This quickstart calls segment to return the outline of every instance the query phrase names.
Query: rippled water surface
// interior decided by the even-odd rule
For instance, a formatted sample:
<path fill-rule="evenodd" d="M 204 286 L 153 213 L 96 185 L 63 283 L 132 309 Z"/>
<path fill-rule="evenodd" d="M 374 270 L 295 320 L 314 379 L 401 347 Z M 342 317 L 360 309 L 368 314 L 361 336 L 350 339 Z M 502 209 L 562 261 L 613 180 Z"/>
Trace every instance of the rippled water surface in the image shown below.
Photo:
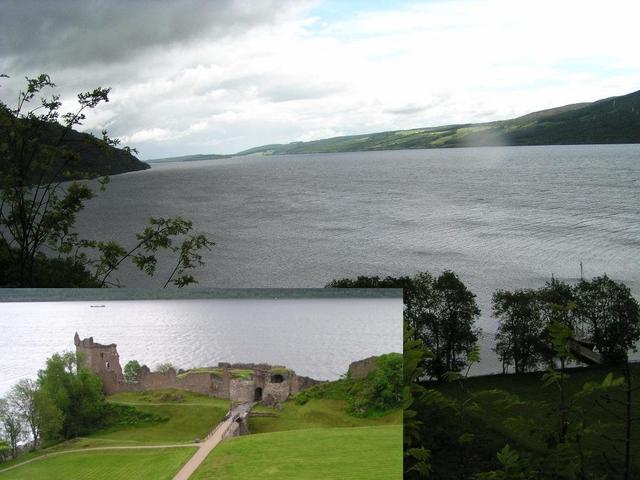
<path fill-rule="evenodd" d="M 104 308 L 91 308 L 91 302 L 60 302 L 0 303 L 0 349 L 3 367 L 0 371 L 0 395 L 21 378 L 34 377 L 50 355 L 56 352 L 74 349 L 73 336 L 76 331 L 83 337 L 93 336 L 96 343 L 117 343 L 122 366 L 132 358 L 153 367 L 162 362 L 170 362 L 180 368 L 215 365 L 219 362 L 262 362 L 285 365 L 299 374 L 319 379 L 336 379 L 346 371 L 350 362 L 382 353 L 402 351 L 402 299 L 318 299 L 107 301 Z"/>
<path fill-rule="evenodd" d="M 488 332 L 496 330 L 490 314 L 490 296 L 497 288 L 538 287 L 552 275 L 569 280 L 578 279 L 582 260 L 586 277 L 605 273 L 628 284 L 637 296 L 640 292 L 640 145 L 611 145 L 607 146 L 562 146 L 479 148 L 350 153 L 246 158 L 153 166 L 151 170 L 114 177 L 108 191 L 93 201 L 80 218 L 80 229 L 91 238 L 114 237 L 128 243 L 148 216 L 184 215 L 218 243 L 206 257 L 207 266 L 198 276 L 202 285 L 224 287 L 321 286 L 337 276 L 407 274 L 422 270 L 454 269 L 477 295 L 483 314 L 480 324 Z M 124 279 L 128 286 L 159 284 L 137 276 Z"/>

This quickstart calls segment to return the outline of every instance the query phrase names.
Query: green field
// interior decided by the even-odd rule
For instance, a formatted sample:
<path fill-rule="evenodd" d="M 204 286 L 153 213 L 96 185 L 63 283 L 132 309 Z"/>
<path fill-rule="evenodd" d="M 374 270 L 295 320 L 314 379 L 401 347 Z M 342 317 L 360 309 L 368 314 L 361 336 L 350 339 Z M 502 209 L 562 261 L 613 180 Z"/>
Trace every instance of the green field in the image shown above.
<path fill-rule="evenodd" d="M 77 452 L 62 454 L 37 461 L 0 474 L 1 480 L 49 480 L 72 479 L 101 480 L 128 480 L 134 478 L 138 480 L 163 480 L 172 478 L 196 450 L 195 448 L 166 448 L 143 450 L 124 450 L 96 452 Z"/>
<path fill-rule="evenodd" d="M 193 480 L 214 479 L 219 480 L 268 479 L 302 479 L 313 480 L 318 479 L 383 480 L 398 479 L 402 478 L 402 425 L 397 425 L 351 428 L 323 428 L 259 434 L 237 437 L 224 442 L 214 449 L 193 476 Z"/>

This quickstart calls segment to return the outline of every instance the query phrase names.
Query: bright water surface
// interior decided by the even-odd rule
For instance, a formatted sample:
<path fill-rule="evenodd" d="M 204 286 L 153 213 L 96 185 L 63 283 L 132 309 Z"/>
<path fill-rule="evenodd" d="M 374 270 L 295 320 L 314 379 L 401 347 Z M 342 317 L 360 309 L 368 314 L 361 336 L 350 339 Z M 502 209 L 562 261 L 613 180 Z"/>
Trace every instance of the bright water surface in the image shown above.
<path fill-rule="evenodd" d="M 152 367 L 167 361 L 180 368 L 216 365 L 219 361 L 281 364 L 293 369 L 299 374 L 319 379 L 336 379 L 346 371 L 350 362 L 382 353 L 402 352 L 402 299 L 377 299 L 163 300 L 127 301 L 99 301 L 105 308 L 91 308 L 92 302 L 58 302 L 0 303 L 0 350 L 3 367 L 0 371 L 0 396 L 21 378 L 34 378 L 49 356 L 57 351 L 74 350 L 73 337 L 76 330 L 82 338 L 92 336 L 97 343 L 117 343 L 122 366 L 132 358 Z"/>
<path fill-rule="evenodd" d="M 579 278 L 581 260 L 586 278 L 605 273 L 628 284 L 637 296 L 640 290 L 640 145 L 597 145 L 442 149 L 260 157 L 155 165 L 151 170 L 115 176 L 105 193 L 90 202 L 78 221 L 82 232 L 91 238 L 114 238 L 128 245 L 149 216 L 184 215 L 218 244 L 205 257 L 207 265 L 197 276 L 202 286 L 229 287 L 318 287 L 337 277 L 361 275 L 396 275 L 428 270 L 435 273 L 452 268 L 477 295 L 483 314 L 479 326 L 494 332 L 496 323 L 490 314 L 490 297 L 497 288 L 540 287 L 551 275 L 571 281 Z M 126 286 L 158 285 L 161 281 L 128 276 Z"/>

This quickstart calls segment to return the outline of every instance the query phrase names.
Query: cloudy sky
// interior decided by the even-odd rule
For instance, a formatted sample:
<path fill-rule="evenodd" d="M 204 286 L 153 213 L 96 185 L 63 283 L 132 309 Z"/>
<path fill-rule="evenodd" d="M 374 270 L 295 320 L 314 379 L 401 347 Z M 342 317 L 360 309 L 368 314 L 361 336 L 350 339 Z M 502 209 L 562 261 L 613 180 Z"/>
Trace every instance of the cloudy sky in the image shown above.
<path fill-rule="evenodd" d="M 465 0 L 391 1 L 301 0 L 59 1 L 2 0 L 0 20 L 0 72 L 12 77 L 1 82 L 0 99 L 12 105 L 24 77 L 49 72 L 70 109 L 74 93 L 100 86 L 112 86 L 111 102 L 91 114 L 83 127 L 90 130 L 108 129 L 110 134 L 139 149 L 141 159 L 200 153 L 232 153 L 257 145 L 323 138 L 339 135 L 508 118 L 544 108 L 628 93 L 640 89 L 640 57 L 637 53 L 640 4 L 637 0 Z"/>

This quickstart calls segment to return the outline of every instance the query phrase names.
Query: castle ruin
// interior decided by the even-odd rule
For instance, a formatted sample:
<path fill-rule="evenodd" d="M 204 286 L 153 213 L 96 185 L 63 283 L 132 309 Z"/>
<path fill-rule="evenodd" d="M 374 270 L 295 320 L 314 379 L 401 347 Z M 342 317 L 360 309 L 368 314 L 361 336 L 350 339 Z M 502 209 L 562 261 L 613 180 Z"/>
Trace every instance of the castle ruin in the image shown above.
<path fill-rule="evenodd" d="M 120 363 L 116 344 L 105 345 L 94 342 L 93 337 L 81 339 L 76 331 L 74 338 L 76 351 L 83 366 L 98 376 L 102 381 L 104 393 L 108 395 L 123 392 L 136 392 L 170 388 L 181 389 L 214 397 L 228 399 L 235 404 L 258 401 L 271 406 L 278 406 L 285 402 L 288 397 L 322 382 L 308 377 L 300 376 L 286 367 L 263 364 L 240 364 L 220 363 L 215 367 L 199 368 L 187 371 L 170 369 L 165 372 L 153 372 L 145 365 L 141 367 L 136 381 L 130 382 L 125 379 Z"/>

